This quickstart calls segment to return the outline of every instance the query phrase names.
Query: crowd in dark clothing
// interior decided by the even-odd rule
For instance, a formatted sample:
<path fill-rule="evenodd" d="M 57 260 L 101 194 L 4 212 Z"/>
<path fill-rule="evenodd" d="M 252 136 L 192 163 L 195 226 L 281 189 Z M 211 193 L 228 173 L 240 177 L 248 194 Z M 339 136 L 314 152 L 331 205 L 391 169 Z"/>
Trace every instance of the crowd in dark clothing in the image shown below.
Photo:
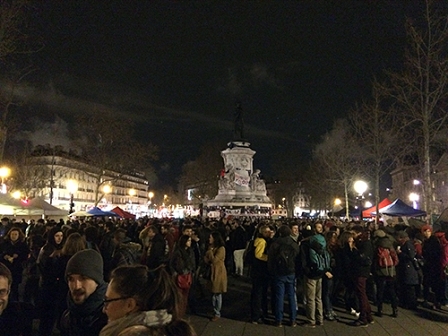
<path fill-rule="evenodd" d="M 352 324 L 356 326 L 366 326 L 373 321 L 371 302 L 376 306 L 375 316 L 382 317 L 385 301 L 392 305 L 392 318 L 397 316 L 399 306 L 408 309 L 418 309 L 419 299 L 424 308 L 439 309 L 448 303 L 447 288 L 448 243 L 445 232 L 433 232 L 429 224 L 417 229 L 398 225 L 375 227 L 373 223 L 303 220 L 272 221 L 265 219 L 243 218 L 224 218 L 217 220 L 191 218 L 180 220 L 142 218 L 135 220 L 116 220 L 97 218 L 83 220 L 14 222 L 4 218 L 0 227 L 0 261 L 10 269 L 13 277 L 10 301 L 21 301 L 26 309 L 34 308 L 28 316 L 39 320 L 39 335 L 50 335 L 54 327 L 64 331 L 64 313 L 73 303 L 70 299 L 65 272 L 68 260 L 77 250 L 65 251 L 64 247 L 69 237 L 75 234 L 83 237 L 83 248 L 95 250 L 101 254 L 104 268 L 104 282 L 96 295 L 104 296 L 105 286 L 113 269 L 125 265 L 142 264 L 153 270 L 163 265 L 179 280 L 190 279 L 188 286 L 178 283 L 182 298 L 182 314 L 195 313 L 196 287 L 207 264 L 215 270 L 210 281 L 213 297 L 214 321 L 221 316 L 222 295 L 227 289 L 227 274 L 237 277 L 248 276 L 252 283 L 250 302 L 251 312 L 250 320 L 254 323 L 269 323 L 270 318 L 280 328 L 287 316 L 289 326 L 295 327 L 297 313 L 302 303 L 307 322 L 305 326 L 313 328 L 338 318 L 332 305 L 341 305 L 356 318 Z M 380 247 L 389 251 L 392 260 L 390 266 L 380 266 L 378 252 Z M 79 311 L 80 316 L 87 314 Z"/>

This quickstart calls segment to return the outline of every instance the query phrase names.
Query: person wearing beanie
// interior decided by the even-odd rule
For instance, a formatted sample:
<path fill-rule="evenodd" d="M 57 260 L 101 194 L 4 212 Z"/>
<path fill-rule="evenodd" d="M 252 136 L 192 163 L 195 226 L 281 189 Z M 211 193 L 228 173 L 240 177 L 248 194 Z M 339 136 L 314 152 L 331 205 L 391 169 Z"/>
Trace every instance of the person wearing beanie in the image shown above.
<path fill-rule="evenodd" d="M 60 327 L 61 335 L 74 336 L 91 336 L 98 335 L 100 331 L 107 323 L 107 316 L 103 311 L 103 301 L 108 284 L 104 282 L 103 267 L 103 260 L 100 254 L 96 251 L 92 249 L 86 249 L 75 253 L 68 261 L 65 272 L 66 279 L 69 287 L 68 304 L 68 308 L 62 315 L 60 321 Z"/>
<path fill-rule="evenodd" d="M 439 298 L 444 298 L 444 280 L 442 277 L 443 272 L 441 260 L 442 254 L 442 248 L 439 240 L 433 233 L 432 227 L 429 225 L 424 225 L 421 229 L 424 239 L 422 245 L 422 255 L 424 262 L 422 269 L 423 275 L 423 297 L 424 301 L 421 305 L 426 308 L 436 308 L 440 309 L 441 305 Z M 431 288 L 434 293 L 434 306 L 430 302 L 430 294 Z"/>

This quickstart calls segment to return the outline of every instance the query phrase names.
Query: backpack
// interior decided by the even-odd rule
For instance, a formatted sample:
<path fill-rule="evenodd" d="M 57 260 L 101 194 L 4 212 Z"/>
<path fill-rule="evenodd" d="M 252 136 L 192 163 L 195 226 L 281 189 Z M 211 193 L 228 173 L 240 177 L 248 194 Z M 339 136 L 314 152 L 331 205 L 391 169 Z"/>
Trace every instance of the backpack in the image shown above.
<path fill-rule="evenodd" d="M 310 267 L 313 273 L 319 274 L 323 274 L 324 272 L 330 268 L 330 258 L 328 252 L 324 250 L 322 254 L 318 253 L 317 251 L 310 247 L 309 251 L 309 255 Z"/>
<path fill-rule="evenodd" d="M 282 243 L 278 245 L 277 253 L 275 260 L 275 270 L 277 275 L 286 275 L 295 274 L 296 270 L 296 264 L 297 252 L 291 244 Z"/>
<path fill-rule="evenodd" d="M 380 268 L 387 268 L 395 266 L 397 266 L 398 262 L 398 257 L 394 249 L 391 250 L 387 248 L 379 246 L 377 249 L 377 263 Z"/>

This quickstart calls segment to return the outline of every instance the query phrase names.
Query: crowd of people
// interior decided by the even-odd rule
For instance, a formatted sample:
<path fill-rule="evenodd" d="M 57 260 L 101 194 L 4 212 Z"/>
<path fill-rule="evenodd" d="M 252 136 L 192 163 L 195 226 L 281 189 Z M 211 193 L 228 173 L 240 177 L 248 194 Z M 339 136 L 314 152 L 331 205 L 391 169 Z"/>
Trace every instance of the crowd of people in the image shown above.
<path fill-rule="evenodd" d="M 8 335 L 32 335 L 33 321 L 38 320 L 38 335 L 49 336 L 56 327 L 62 335 L 197 335 L 184 316 L 196 313 L 198 289 L 206 282 L 210 294 L 210 321 L 217 321 L 222 315 L 223 294 L 227 292 L 228 276 L 245 277 L 251 280 L 250 321 L 255 324 L 268 323 L 281 327 L 286 324 L 296 328 L 299 307 L 303 306 L 307 323 L 303 326 L 312 328 L 338 319 L 332 305 L 340 305 L 354 316 L 353 326 L 367 326 L 374 321 L 373 316 L 383 317 L 383 304 L 391 303 L 391 317 L 398 317 L 398 308 L 417 309 L 419 304 L 426 308 L 438 309 L 447 304 L 448 240 L 445 232 L 434 232 L 429 224 L 417 229 L 401 225 L 385 226 L 362 222 L 329 220 L 276 220 L 245 218 L 223 218 L 219 220 L 192 218 L 177 220 L 145 218 L 134 220 L 120 220 L 99 218 L 75 220 L 16 222 L 3 217 L 0 227 L 0 329 Z M 377 307 L 373 315 L 370 301 Z"/>

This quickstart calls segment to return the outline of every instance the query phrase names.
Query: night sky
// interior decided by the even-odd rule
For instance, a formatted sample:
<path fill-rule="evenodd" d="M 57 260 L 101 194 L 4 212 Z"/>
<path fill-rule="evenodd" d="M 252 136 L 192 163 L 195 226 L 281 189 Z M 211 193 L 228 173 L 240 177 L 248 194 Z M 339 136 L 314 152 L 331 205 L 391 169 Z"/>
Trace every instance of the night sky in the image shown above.
<path fill-rule="evenodd" d="M 35 56 L 38 69 L 35 82 L 41 95 L 39 106 L 63 118 L 75 113 L 82 113 L 97 101 L 138 122 L 136 133 L 140 141 L 154 143 L 160 147 L 160 159 L 155 166 L 171 168 L 159 173 L 162 180 L 173 184 L 183 164 L 197 156 L 200 147 L 206 143 L 221 143 L 223 150 L 232 137 L 234 105 L 239 101 L 243 107 L 247 139 L 255 151 L 254 168 L 260 168 L 265 176 L 275 176 L 271 163 L 294 153 L 294 159 L 307 160 L 312 147 L 331 126 L 335 119 L 342 116 L 361 99 L 370 95 L 372 77 L 381 76 L 384 69 L 400 70 L 405 44 L 404 17 L 417 11 L 416 1 L 183 1 L 124 1 L 46 1 L 39 7 L 39 17 L 45 48 Z M 49 90 L 66 99 L 68 103 L 54 102 L 46 94 Z"/>

